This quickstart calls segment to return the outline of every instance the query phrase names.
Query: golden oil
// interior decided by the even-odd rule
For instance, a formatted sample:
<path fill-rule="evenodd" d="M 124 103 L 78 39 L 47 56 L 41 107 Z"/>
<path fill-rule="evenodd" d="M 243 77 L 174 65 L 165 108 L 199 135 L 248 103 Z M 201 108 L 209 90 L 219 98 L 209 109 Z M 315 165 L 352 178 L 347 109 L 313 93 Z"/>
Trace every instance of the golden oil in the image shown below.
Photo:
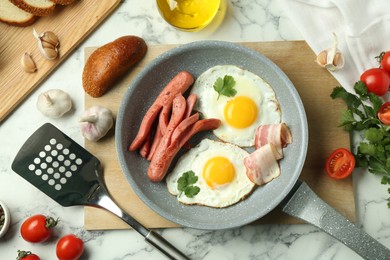
<path fill-rule="evenodd" d="M 205 27 L 213 20 L 217 13 L 223 0 L 156 0 L 160 13 L 165 20 L 170 24 L 175 27 L 182 30 L 189 31 L 196 31 L 201 29 Z"/>

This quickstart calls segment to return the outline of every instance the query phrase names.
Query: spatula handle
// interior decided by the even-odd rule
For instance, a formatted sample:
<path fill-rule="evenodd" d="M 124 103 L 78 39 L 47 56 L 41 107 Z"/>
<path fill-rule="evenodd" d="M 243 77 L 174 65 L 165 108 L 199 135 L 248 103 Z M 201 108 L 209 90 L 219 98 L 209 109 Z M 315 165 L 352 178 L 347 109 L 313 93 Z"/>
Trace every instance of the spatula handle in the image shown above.
<path fill-rule="evenodd" d="M 353 250 L 365 259 L 390 259 L 390 250 L 369 235 L 361 229 L 357 227 L 334 209 L 318 197 L 309 187 L 306 183 L 302 183 L 283 208 L 283 211 L 290 215 L 298 218 L 316 226 L 340 241 Z"/>
<path fill-rule="evenodd" d="M 157 233 L 151 230 L 150 230 L 148 234 L 145 236 L 145 240 L 156 248 L 161 252 L 171 259 L 178 259 L 182 260 L 188 259 L 185 255 L 176 248 L 161 236 Z"/>
<path fill-rule="evenodd" d="M 125 222 L 144 237 L 146 241 L 157 249 L 166 256 L 171 259 L 175 259 L 179 260 L 188 259 L 185 255 L 176 248 L 161 236 L 153 231 L 148 229 L 142 225 L 136 220 L 119 207 L 111 198 L 106 190 L 102 186 L 98 186 L 93 193 L 89 196 L 89 202 L 91 205 L 95 205 L 105 209 L 109 211 L 114 214 Z"/>

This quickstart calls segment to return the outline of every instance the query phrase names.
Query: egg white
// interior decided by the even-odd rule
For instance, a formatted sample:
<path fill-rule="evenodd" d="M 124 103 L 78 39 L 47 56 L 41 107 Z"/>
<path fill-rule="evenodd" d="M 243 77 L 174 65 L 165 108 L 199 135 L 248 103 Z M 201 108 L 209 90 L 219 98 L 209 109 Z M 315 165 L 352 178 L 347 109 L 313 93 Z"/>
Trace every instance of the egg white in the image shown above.
<path fill-rule="evenodd" d="M 255 185 L 248 178 L 246 174 L 246 169 L 243 162 L 244 158 L 249 155 L 248 152 L 235 145 L 212 140 L 208 139 L 204 139 L 196 146 L 180 157 L 172 172 L 169 173 L 166 179 L 167 187 L 169 192 L 177 197 L 178 201 L 187 204 L 194 204 L 203 205 L 220 208 L 229 206 L 238 202 L 250 194 Z M 213 189 L 208 186 L 202 175 L 203 167 L 210 158 L 221 156 L 228 158 L 230 162 L 234 165 L 235 171 L 235 176 L 232 182 Z M 186 172 L 192 170 L 198 178 L 197 183 L 193 184 L 200 188 L 200 192 L 192 198 L 189 198 L 178 190 L 178 179 Z"/>
<path fill-rule="evenodd" d="M 259 125 L 281 123 L 281 111 L 274 91 L 270 85 L 257 75 L 247 70 L 245 70 L 233 65 L 219 65 L 209 69 L 200 75 L 195 82 L 191 92 L 198 96 L 198 100 L 195 109 L 203 114 L 204 118 L 217 118 L 221 120 L 221 126 L 212 132 L 218 137 L 225 142 L 233 143 L 241 147 L 249 147 L 253 146 L 254 142 L 255 131 Z M 241 129 L 230 126 L 226 121 L 224 117 L 224 109 L 227 103 L 234 98 L 220 95 L 218 99 L 218 93 L 214 90 L 213 86 L 218 77 L 224 78 L 225 74 L 233 77 L 236 82 L 235 87 L 237 93 L 234 97 L 241 96 L 250 97 L 256 105 L 258 113 L 257 118 L 249 127 Z"/>

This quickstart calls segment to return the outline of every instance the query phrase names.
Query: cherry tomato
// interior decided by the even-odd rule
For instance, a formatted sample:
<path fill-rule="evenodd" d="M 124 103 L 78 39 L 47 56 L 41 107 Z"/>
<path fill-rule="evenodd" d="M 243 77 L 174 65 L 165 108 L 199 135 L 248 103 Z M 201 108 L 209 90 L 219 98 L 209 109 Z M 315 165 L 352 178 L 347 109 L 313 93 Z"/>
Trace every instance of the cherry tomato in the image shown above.
<path fill-rule="evenodd" d="M 345 178 L 349 176 L 352 172 L 355 166 L 355 159 L 352 153 L 351 152 L 344 148 L 339 148 L 334 151 L 331 154 L 328 158 L 326 162 L 326 171 L 329 177 L 330 177 L 337 180 Z"/>
<path fill-rule="evenodd" d="M 44 216 L 45 215 L 38 214 L 30 217 L 25 220 L 22 224 L 20 230 L 22 236 L 26 241 L 34 243 L 43 242 L 47 240 L 50 236 L 52 232 L 52 228 L 56 226 L 58 220 L 54 220 L 53 218 Z"/>
<path fill-rule="evenodd" d="M 56 248 L 56 253 L 59 260 L 77 260 L 82 254 L 84 250 L 84 244 L 82 240 L 76 236 L 72 234 L 68 234 L 70 235 L 63 236 L 58 242 Z"/>
<path fill-rule="evenodd" d="M 19 260 L 40 260 L 40 257 L 35 254 L 31 253 L 30 251 L 26 251 L 18 250 L 18 255 L 16 259 Z"/>
<path fill-rule="evenodd" d="M 374 68 L 366 70 L 360 77 L 360 80 L 364 82 L 367 87 L 368 91 L 380 96 L 384 95 L 388 90 L 390 85 L 390 76 L 388 72 L 383 69 L 379 68 Z"/>
<path fill-rule="evenodd" d="M 378 117 L 381 122 L 386 125 L 390 125 L 390 102 L 385 102 L 387 103 L 382 104 L 378 112 Z"/>
<path fill-rule="evenodd" d="M 389 73 L 390 73 L 390 51 L 386 51 L 382 57 L 381 64 L 381 68 L 385 70 Z"/>

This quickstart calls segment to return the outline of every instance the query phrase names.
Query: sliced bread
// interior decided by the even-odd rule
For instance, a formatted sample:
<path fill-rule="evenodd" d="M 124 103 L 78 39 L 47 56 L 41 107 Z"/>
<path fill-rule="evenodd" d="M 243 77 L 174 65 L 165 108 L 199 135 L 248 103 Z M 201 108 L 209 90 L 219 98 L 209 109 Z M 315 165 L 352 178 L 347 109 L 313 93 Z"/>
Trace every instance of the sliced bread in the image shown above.
<path fill-rule="evenodd" d="M 60 5 L 67 5 L 71 4 L 77 0 L 50 0 L 53 2 Z"/>
<path fill-rule="evenodd" d="M 0 0 L 0 21 L 11 25 L 20 26 L 26 26 L 30 25 L 35 22 L 35 21 L 37 17 L 34 15 L 19 8 L 13 4 L 8 0 Z"/>
<path fill-rule="evenodd" d="M 46 16 L 50 15 L 54 12 L 55 8 L 55 3 L 49 0 L 10 0 L 11 2 L 20 8 L 24 10 L 37 16 Z"/>

